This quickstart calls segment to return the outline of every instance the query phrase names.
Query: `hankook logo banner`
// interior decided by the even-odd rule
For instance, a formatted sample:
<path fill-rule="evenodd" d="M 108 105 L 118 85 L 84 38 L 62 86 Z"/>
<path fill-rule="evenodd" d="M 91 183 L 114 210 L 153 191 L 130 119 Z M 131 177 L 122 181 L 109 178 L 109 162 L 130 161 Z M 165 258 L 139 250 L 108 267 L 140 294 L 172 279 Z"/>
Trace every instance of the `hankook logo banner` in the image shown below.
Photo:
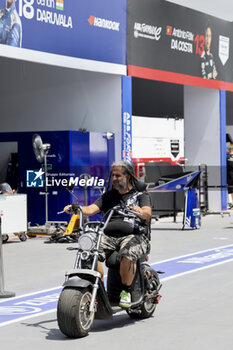
<path fill-rule="evenodd" d="M 119 31 L 120 29 L 120 22 L 117 22 L 112 20 L 101 18 L 91 15 L 88 20 L 89 24 L 94 27 L 98 27 L 101 28 L 115 31 Z"/>

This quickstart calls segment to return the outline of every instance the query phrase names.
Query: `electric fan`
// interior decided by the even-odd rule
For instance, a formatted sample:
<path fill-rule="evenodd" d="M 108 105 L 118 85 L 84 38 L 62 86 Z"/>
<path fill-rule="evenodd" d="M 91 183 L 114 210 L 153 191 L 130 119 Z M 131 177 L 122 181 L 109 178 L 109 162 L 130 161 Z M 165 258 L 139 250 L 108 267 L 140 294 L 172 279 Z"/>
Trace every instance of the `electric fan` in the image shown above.
<path fill-rule="evenodd" d="M 45 173 L 44 179 L 45 179 L 44 183 L 45 191 L 45 225 L 48 221 L 48 199 L 47 180 L 47 155 L 50 149 L 51 145 L 48 143 L 43 143 L 41 136 L 38 134 L 34 134 L 32 138 L 32 143 L 35 156 L 38 162 L 43 163 L 44 163 L 44 175 Z"/>

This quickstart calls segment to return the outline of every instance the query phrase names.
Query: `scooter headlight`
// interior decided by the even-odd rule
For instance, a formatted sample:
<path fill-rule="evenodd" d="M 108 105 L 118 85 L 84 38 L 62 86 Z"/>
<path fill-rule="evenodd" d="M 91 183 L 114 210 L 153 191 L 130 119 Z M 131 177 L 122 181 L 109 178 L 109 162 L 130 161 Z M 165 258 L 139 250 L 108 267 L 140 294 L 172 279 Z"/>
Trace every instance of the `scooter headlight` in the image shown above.
<path fill-rule="evenodd" d="M 81 249 L 84 251 L 89 251 L 93 248 L 95 243 L 94 240 L 93 236 L 91 234 L 87 233 L 86 233 L 82 235 L 81 235 L 78 241 L 79 247 Z"/>

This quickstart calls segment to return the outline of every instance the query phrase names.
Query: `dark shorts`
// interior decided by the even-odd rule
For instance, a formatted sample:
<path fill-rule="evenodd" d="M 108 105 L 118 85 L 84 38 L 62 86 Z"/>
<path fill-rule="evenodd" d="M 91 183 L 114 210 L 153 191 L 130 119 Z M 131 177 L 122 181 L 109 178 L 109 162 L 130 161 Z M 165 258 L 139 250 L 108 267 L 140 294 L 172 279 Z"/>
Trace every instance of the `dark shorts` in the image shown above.
<path fill-rule="evenodd" d="M 108 255 L 109 255 L 114 251 L 118 251 L 118 256 L 119 262 L 124 255 L 126 257 L 133 262 L 136 262 L 141 256 L 149 254 L 150 250 L 150 245 L 149 240 L 146 236 L 142 234 L 143 235 L 130 235 L 119 237 L 115 237 L 111 236 L 103 235 L 101 240 L 99 260 L 104 261 Z"/>

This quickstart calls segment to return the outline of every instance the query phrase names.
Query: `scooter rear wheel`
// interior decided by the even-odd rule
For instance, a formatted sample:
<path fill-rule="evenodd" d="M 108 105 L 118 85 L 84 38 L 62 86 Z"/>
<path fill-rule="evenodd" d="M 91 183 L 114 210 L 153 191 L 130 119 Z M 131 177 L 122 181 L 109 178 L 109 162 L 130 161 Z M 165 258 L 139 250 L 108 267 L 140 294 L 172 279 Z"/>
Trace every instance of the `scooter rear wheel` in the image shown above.
<path fill-rule="evenodd" d="M 154 312 L 156 308 L 157 304 L 156 304 L 149 299 L 145 299 L 143 303 L 140 308 L 134 311 L 135 310 L 127 310 L 128 315 L 133 319 L 142 319 L 149 318 Z M 159 284 L 159 278 L 157 272 L 149 266 L 145 266 L 145 274 L 149 273 L 150 282 L 152 289 L 151 287 L 151 292 L 157 290 L 157 288 Z M 147 293 L 147 290 L 144 291 Z"/>
<path fill-rule="evenodd" d="M 75 289 L 73 288 L 65 288 L 61 293 L 59 298 L 57 312 L 57 318 L 59 327 L 62 333 L 69 337 L 74 338 L 78 338 L 85 337 L 89 332 L 93 323 L 94 319 L 94 312 L 90 312 L 89 310 L 91 299 L 91 295 L 90 291 L 86 288 Z"/>
<path fill-rule="evenodd" d="M 127 312 L 130 318 L 135 319 L 142 319 L 149 318 L 154 312 L 156 308 L 156 305 L 148 302 L 144 302 L 140 308 L 136 311 L 131 310 L 127 310 Z"/>

